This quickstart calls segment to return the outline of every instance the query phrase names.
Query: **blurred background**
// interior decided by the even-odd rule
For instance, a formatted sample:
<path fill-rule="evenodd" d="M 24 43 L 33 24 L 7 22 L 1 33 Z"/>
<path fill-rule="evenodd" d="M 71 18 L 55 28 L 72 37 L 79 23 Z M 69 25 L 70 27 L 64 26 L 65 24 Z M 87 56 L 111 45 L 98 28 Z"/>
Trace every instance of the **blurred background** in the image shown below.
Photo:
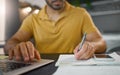
<path fill-rule="evenodd" d="M 110 49 L 118 48 L 120 51 L 120 0 L 67 0 L 69 3 L 73 5 L 78 7 L 82 7 L 86 9 L 90 14 L 93 19 L 93 20 L 95 24 L 101 32 L 103 35 L 103 36 L 107 43 L 107 51 L 112 50 Z M 17 31 L 25 17 L 32 13 L 37 13 L 43 8 L 46 3 L 45 4 L 45 0 L 0 0 L 0 18 L 1 16 L 0 25 L 0 47 L 2 47 L 9 38 Z"/>

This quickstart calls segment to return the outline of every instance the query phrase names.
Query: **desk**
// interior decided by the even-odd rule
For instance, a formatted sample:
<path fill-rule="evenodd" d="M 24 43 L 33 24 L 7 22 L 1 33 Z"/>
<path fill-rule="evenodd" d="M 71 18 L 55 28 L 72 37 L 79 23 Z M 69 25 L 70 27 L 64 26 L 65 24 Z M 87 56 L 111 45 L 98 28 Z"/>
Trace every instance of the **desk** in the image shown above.
<path fill-rule="evenodd" d="M 41 54 L 42 59 L 43 58 L 56 60 L 52 63 L 48 64 L 44 66 L 33 70 L 23 74 L 21 75 L 51 75 L 56 71 L 58 67 L 55 67 L 55 64 L 59 56 L 59 54 Z"/>
<path fill-rule="evenodd" d="M 60 54 L 47 54 L 45 55 L 41 55 L 42 58 L 54 59 L 56 61 L 54 62 L 49 64 L 42 67 L 36 69 L 23 74 L 21 75 L 51 75 L 56 71 L 58 67 L 55 67 L 55 64 Z M 109 71 L 108 67 L 107 70 L 106 68 L 104 74 L 107 74 L 108 75 L 109 73 L 108 69 Z M 105 69 L 102 69 L 102 65 L 101 67 L 97 68 L 103 71 Z M 94 67 L 95 67 L 97 66 L 92 66 L 93 68 L 91 70 L 93 69 L 94 71 Z M 87 69 L 85 67 L 82 68 Z M 112 66 L 107 66 L 110 67 Z M 100 70 L 99 72 L 101 73 Z M 120 74 L 115 74 L 118 75 Z M 90 66 L 89 68 L 91 68 Z M 113 68 L 115 68 L 114 66 Z M 88 69 L 88 71 L 89 71 L 89 70 Z M 119 72 L 119 71 L 118 70 L 118 72 Z M 71 73 L 72 73 L 72 72 L 71 71 Z M 116 73 L 116 72 L 115 71 L 115 73 Z M 76 75 L 77 75 L 77 74 L 76 73 Z"/>
<path fill-rule="evenodd" d="M 51 75 L 56 71 L 58 67 L 55 67 L 55 64 L 60 54 L 41 54 L 41 57 L 47 59 L 51 59 L 56 60 L 54 62 L 46 65 L 42 67 L 40 67 L 31 71 L 27 72 L 21 75 Z"/>
<path fill-rule="evenodd" d="M 23 74 L 21 75 L 52 75 L 57 69 L 57 67 L 55 67 L 55 62 L 52 63 L 39 68 L 33 70 Z"/>

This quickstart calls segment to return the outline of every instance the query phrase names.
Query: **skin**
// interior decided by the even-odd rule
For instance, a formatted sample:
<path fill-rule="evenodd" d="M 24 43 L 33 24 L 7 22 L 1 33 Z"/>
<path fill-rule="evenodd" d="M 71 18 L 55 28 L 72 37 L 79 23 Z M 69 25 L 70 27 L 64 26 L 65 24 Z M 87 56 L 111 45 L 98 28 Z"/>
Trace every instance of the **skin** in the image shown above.
<path fill-rule="evenodd" d="M 31 36 L 28 32 L 19 30 L 11 39 L 9 39 L 5 46 L 5 52 L 9 55 L 9 59 L 13 59 L 13 58 L 17 61 L 21 61 L 22 59 L 26 62 L 33 61 L 35 59 L 36 59 L 40 60 L 41 58 L 39 53 L 37 49 L 35 49 L 34 45 L 29 41 L 27 40 L 31 38 Z"/>
<path fill-rule="evenodd" d="M 31 34 L 23 30 L 18 30 L 17 33 L 8 40 L 5 46 L 5 52 L 9 54 L 9 59 L 11 59 L 15 58 L 15 60 L 20 61 L 22 59 L 26 62 L 32 61 L 32 60 L 36 59 L 40 60 L 41 59 L 40 55 L 38 51 L 34 46 L 29 40 L 31 39 L 32 35 L 29 35 Z M 86 40 L 83 45 L 80 51 L 78 53 L 77 49 L 78 51 L 79 43 L 74 50 L 74 54 L 76 59 L 80 60 L 81 59 L 88 59 L 93 56 L 94 53 L 101 53 L 105 52 L 106 46 L 106 44 L 99 31 L 95 32 L 93 32 L 89 34 L 88 35 L 87 33 Z M 52 21 L 57 21 L 57 20 L 62 12 L 64 11 L 65 3 L 64 4 L 65 0 L 46 0 L 47 5 L 47 9 L 46 10 L 49 17 Z"/>
<path fill-rule="evenodd" d="M 91 56 L 92 58 L 95 53 L 103 53 L 107 50 L 105 50 L 106 48 L 106 44 L 103 38 L 102 37 L 102 36 L 99 31 L 95 32 L 94 32 L 86 35 L 86 40 L 83 45 L 79 52 L 78 51 L 79 44 L 74 50 L 74 54 L 76 59 L 80 60 L 81 58 L 81 60 L 85 59 L 89 59 Z"/>

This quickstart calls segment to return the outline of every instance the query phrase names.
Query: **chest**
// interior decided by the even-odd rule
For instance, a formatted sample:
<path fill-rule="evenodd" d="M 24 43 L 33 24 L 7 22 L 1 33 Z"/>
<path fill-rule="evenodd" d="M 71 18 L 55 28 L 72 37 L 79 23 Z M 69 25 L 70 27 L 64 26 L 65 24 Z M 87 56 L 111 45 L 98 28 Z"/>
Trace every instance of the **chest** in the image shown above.
<path fill-rule="evenodd" d="M 81 37 L 80 37 L 82 30 L 82 21 L 81 21 L 78 19 L 71 18 L 67 19 L 65 18 L 63 18 L 55 22 L 54 21 L 46 20 L 40 20 L 36 22 L 35 22 L 34 26 L 35 24 L 34 35 L 35 38 L 39 38 L 39 42 L 40 41 L 46 42 L 44 41 L 49 42 L 53 42 L 53 40 L 61 40 L 61 39 L 65 41 L 69 40 L 71 41 L 80 40 Z"/>

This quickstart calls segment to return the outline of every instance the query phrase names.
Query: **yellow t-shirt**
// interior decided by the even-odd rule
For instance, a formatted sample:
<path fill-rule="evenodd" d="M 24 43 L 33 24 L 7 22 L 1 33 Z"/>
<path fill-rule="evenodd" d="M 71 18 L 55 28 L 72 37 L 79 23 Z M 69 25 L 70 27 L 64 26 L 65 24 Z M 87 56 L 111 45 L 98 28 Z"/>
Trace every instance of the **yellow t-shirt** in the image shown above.
<path fill-rule="evenodd" d="M 84 8 L 76 7 L 73 6 L 68 3 L 67 2 L 64 10 L 61 14 L 58 20 L 56 21 L 51 21 L 46 13 L 46 6 L 37 14 L 33 14 L 29 16 L 24 20 L 20 29 L 31 33 L 31 34 L 35 40 L 35 46 L 39 51 L 41 53 L 73 53 L 74 48 L 81 42 L 82 35 L 86 32 L 88 34 L 97 30 L 97 29 L 92 20 L 90 16 L 86 10 Z"/>

